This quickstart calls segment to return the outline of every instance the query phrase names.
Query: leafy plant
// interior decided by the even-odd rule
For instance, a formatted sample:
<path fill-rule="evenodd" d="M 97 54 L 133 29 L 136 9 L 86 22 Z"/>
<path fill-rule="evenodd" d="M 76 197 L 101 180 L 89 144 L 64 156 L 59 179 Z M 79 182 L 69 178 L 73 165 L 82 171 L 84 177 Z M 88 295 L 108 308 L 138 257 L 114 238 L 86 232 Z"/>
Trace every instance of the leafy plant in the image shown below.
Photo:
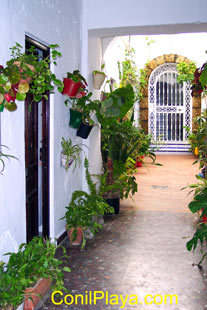
<path fill-rule="evenodd" d="M 182 62 L 178 64 L 177 65 L 177 69 L 178 73 L 177 82 L 181 84 L 183 84 L 183 82 L 192 82 L 194 78 L 194 75 L 196 68 L 195 62 Z"/>
<path fill-rule="evenodd" d="M 81 161 L 80 156 L 80 154 L 82 150 L 82 144 L 77 144 L 73 145 L 71 139 L 66 140 L 63 136 L 62 138 L 61 144 L 62 148 L 62 153 L 67 156 L 66 157 L 65 170 L 68 171 L 70 160 L 73 160 L 75 164 L 74 167 L 73 172 L 77 166 L 78 165 L 80 166 Z"/>
<path fill-rule="evenodd" d="M 104 67 L 105 69 L 105 64 L 102 64 L 101 67 L 101 71 L 97 70 L 93 70 L 92 73 L 94 75 L 98 73 L 101 74 L 105 75 L 105 73 L 103 71 Z"/>
<path fill-rule="evenodd" d="M 36 52 L 35 47 L 32 47 L 25 53 L 22 52 L 22 47 L 17 41 L 15 45 L 11 49 L 11 59 L 6 63 L 6 67 L 0 66 L 0 104 L 2 104 L 10 111 L 14 111 L 17 107 L 14 99 L 21 101 L 25 100 L 27 93 L 33 94 L 33 101 L 38 102 L 43 98 L 48 99 L 47 93 L 50 93 L 54 91 L 55 87 L 57 87 L 58 91 L 62 93 L 63 87 L 63 83 L 51 72 L 50 67 L 50 63 L 56 64 L 56 59 L 61 56 L 61 53 L 57 51 L 58 46 L 57 44 L 53 44 L 49 46 L 51 50 L 51 59 L 50 56 L 41 60 Z"/>
<path fill-rule="evenodd" d="M 1 171 L 0 169 L 0 174 L 2 174 L 2 172 L 3 172 L 5 168 L 5 164 L 4 160 L 5 158 L 10 159 L 10 158 L 17 159 L 15 156 L 3 153 L 2 151 L 2 147 L 4 147 L 8 149 L 5 145 L 0 145 L 0 162 L 2 166 Z"/>
<path fill-rule="evenodd" d="M 71 73 L 72 72 L 67 72 L 67 78 L 68 78 L 74 81 L 75 82 L 80 82 L 82 83 L 82 87 L 81 87 L 82 89 L 86 88 L 87 84 L 86 80 L 81 74 L 79 70 L 75 70 Z"/>
<path fill-rule="evenodd" d="M 41 278 L 51 278 L 52 282 L 52 289 L 57 290 L 65 290 L 63 280 L 64 275 L 62 271 L 70 272 L 70 268 L 66 267 L 60 267 L 63 263 L 63 258 L 67 258 L 65 249 L 61 247 L 63 251 L 63 256 L 59 259 L 55 259 L 55 254 L 58 247 L 48 239 L 43 242 L 43 238 L 35 237 L 27 244 L 23 243 L 20 245 L 17 253 L 5 253 L 10 256 L 7 264 L 5 263 L 0 264 L 0 307 L 4 309 L 14 309 L 23 301 L 25 289 L 32 286 Z"/>
<path fill-rule="evenodd" d="M 112 212 L 113 208 L 109 207 L 109 206 L 99 194 L 96 188 L 96 184 L 92 180 L 91 176 L 89 172 L 89 166 L 87 158 L 85 158 L 84 165 L 86 172 L 86 178 L 88 185 L 89 189 L 89 193 L 82 191 L 77 190 L 73 192 L 71 200 L 69 204 L 66 208 L 66 215 L 61 219 L 66 219 L 67 229 L 75 228 L 71 236 L 75 239 L 77 235 L 77 228 L 82 227 L 84 233 L 84 229 L 89 228 L 95 234 L 101 226 L 101 225 L 94 220 L 94 216 L 104 215 L 105 212 Z M 85 238 L 83 237 L 82 248 L 85 244 Z"/>

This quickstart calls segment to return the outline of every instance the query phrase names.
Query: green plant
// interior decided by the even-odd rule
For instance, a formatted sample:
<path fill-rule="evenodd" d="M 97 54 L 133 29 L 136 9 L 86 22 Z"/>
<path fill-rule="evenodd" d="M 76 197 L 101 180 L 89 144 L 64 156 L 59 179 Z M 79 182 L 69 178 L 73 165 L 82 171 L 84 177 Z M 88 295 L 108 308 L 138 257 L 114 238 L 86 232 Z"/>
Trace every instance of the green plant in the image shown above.
<path fill-rule="evenodd" d="M 2 147 L 4 147 L 8 149 L 5 145 L 0 145 L 0 162 L 2 166 L 1 171 L 0 169 L 0 174 L 2 174 L 2 172 L 3 172 L 5 168 L 5 164 L 4 160 L 5 158 L 10 159 L 10 158 L 17 159 L 15 156 L 3 153 L 2 151 Z"/>
<path fill-rule="evenodd" d="M 41 278 L 51 278 L 52 282 L 52 289 L 57 290 L 65 290 L 63 280 L 64 275 L 62 271 L 70 272 L 70 268 L 66 267 L 60 267 L 63 263 L 63 258 L 67 258 L 65 249 L 61 247 L 63 251 L 63 256 L 59 259 L 55 259 L 55 254 L 58 247 L 48 239 L 43 242 L 43 238 L 35 237 L 27 244 L 24 243 L 20 245 L 17 253 L 6 253 L 5 255 L 10 255 L 8 263 L 0 263 L 0 309 L 14 309 L 23 301 L 25 289 L 32 286 Z"/>
<path fill-rule="evenodd" d="M 86 178 L 89 189 L 89 193 L 82 191 L 77 190 L 73 192 L 71 200 L 69 204 L 66 208 L 66 215 L 61 219 L 66 219 L 67 229 L 75 228 L 72 234 L 73 239 L 75 239 L 77 235 L 77 228 L 79 227 L 83 228 L 84 233 L 84 229 L 89 228 L 95 234 L 101 226 L 94 220 L 94 216 L 104 215 L 105 212 L 113 212 L 113 208 L 109 207 L 107 203 L 104 200 L 99 194 L 95 183 L 93 183 L 91 176 L 89 172 L 89 166 L 87 158 L 85 158 L 84 165 L 86 172 Z M 83 234 L 83 238 L 82 247 L 86 246 L 85 245 L 85 239 Z"/>
<path fill-rule="evenodd" d="M 82 113 L 82 119 L 83 123 L 88 123 L 86 124 L 94 125 L 94 121 L 91 118 L 91 114 L 94 110 L 95 106 L 92 102 L 90 98 L 91 98 L 92 94 L 91 92 L 89 93 L 88 94 L 86 90 L 82 91 L 78 94 L 78 98 L 77 96 L 74 98 L 69 98 L 65 100 L 64 104 L 68 107 L 70 103 L 72 108 L 72 109 L 78 111 Z"/>
<path fill-rule="evenodd" d="M 178 64 L 177 65 L 177 69 L 178 73 L 177 80 L 178 83 L 183 84 L 183 82 L 192 82 L 194 78 L 194 75 L 196 68 L 195 62 L 182 62 Z"/>
<path fill-rule="evenodd" d="M 192 201 L 190 202 L 188 206 L 191 212 L 194 213 L 200 212 L 200 219 L 204 218 L 203 217 L 203 216 L 207 216 L 207 179 L 199 176 L 195 176 L 199 182 L 198 183 L 189 185 L 183 189 L 189 188 L 191 189 L 190 193 L 194 191 L 194 196 Z M 189 251 L 193 250 L 194 252 L 197 247 L 198 243 L 199 240 L 201 245 L 201 249 L 204 253 L 203 252 L 202 258 L 198 264 L 199 265 L 201 264 L 203 260 L 207 255 L 206 246 L 203 251 L 203 244 L 205 239 L 207 243 L 207 224 L 202 222 L 197 225 L 196 231 L 191 239 L 187 242 L 186 246 L 188 250 Z"/>
<path fill-rule="evenodd" d="M 104 74 L 103 70 L 105 66 L 105 64 L 102 64 L 101 67 L 101 71 L 97 70 L 93 70 L 92 73 L 94 75 L 98 73 L 101 74 L 105 75 L 105 72 Z"/>
<path fill-rule="evenodd" d="M 73 160 L 75 164 L 74 167 L 73 172 L 78 164 L 80 166 L 81 161 L 80 158 L 80 154 L 82 150 L 82 144 L 77 144 L 73 145 L 71 139 L 66 140 L 63 136 L 61 142 L 62 152 L 65 156 L 66 154 L 66 157 L 65 170 L 68 171 L 69 165 L 71 160 Z"/>
<path fill-rule="evenodd" d="M 54 91 L 55 87 L 57 87 L 58 91 L 62 93 L 63 87 L 63 83 L 51 72 L 50 67 L 50 63 L 56 64 L 56 59 L 61 56 L 61 53 L 57 51 L 58 46 L 57 44 L 53 44 L 49 46 L 51 50 L 51 59 L 49 56 L 44 59 L 40 59 L 38 55 L 35 50 L 35 47 L 32 47 L 25 53 L 22 52 L 22 47 L 18 42 L 11 48 L 11 59 L 6 63 L 6 67 L 0 66 L 0 104 L 3 104 L 10 112 L 16 109 L 15 99 L 22 101 L 26 99 L 27 93 L 33 94 L 33 101 L 38 102 L 43 98 L 48 99 L 48 92 L 50 93 Z"/>
<path fill-rule="evenodd" d="M 68 78 L 74 81 L 75 82 L 80 82 L 82 83 L 82 87 L 80 88 L 84 89 L 87 85 L 86 79 L 81 75 L 79 70 L 75 70 L 71 73 L 72 72 L 67 72 L 67 78 Z"/>

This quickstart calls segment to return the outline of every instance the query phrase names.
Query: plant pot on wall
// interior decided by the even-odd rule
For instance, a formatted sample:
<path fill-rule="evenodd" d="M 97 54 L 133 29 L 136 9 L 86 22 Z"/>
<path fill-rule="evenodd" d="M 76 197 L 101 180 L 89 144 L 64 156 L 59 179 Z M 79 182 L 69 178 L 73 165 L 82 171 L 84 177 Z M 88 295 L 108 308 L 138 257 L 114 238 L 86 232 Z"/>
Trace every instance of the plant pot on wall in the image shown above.
<path fill-rule="evenodd" d="M 92 125 L 84 124 L 86 123 L 81 123 L 81 124 L 78 130 L 77 131 L 77 136 L 78 136 L 84 139 L 87 139 L 93 127 Z"/>
<path fill-rule="evenodd" d="M 78 129 L 80 127 L 82 120 L 82 113 L 78 111 L 71 108 L 70 109 L 70 118 L 69 125 L 71 128 Z"/>
<path fill-rule="evenodd" d="M 106 77 L 105 73 L 101 72 L 98 72 L 94 73 L 93 71 L 93 86 L 94 88 L 99 90 L 101 87 Z"/>
<path fill-rule="evenodd" d="M 80 82 L 76 82 L 71 79 L 67 78 L 64 78 L 63 80 L 64 88 L 62 94 L 64 95 L 68 95 L 70 97 L 75 97 L 78 92 L 78 91 L 82 85 L 82 83 Z"/>
<path fill-rule="evenodd" d="M 74 160 L 74 158 L 70 157 L 72 158 L 68 158 L 68 156 L 62 152 L 61 153 L 61 166 L 65 168 L 67 170 L 72 164 Z"/>
<path fill-rule="evenodd" d="M 51 279 L 49 278 L 42 278 L 37 282 L 35 286 L 31 288 L 27 288 L 25 292 L 24 309 L 25 310 L 33 310 L 34 308 L 49 289 L 51 285 Z"/>

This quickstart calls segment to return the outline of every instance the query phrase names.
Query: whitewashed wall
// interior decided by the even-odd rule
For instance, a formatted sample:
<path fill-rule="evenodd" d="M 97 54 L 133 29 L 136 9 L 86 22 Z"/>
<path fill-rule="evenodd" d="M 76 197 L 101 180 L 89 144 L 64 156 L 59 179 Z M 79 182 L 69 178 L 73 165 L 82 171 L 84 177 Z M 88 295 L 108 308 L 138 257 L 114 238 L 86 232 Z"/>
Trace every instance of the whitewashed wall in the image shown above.
<path fill-rule="evenodd" d="M 0 5 L 1 16 L 0 23 L 1 34 L 0 39 L 0 63 L 4 65 L 9 58 L 9 49 L 16 41 L 24 46 L 25 34 L 30 34 L 46 44 L 56 43 L 60 45 L 63 56 L 58 62 L 58 66 L 53 69 L 58 78 L 62 79 L 65 73 L 81 67 L 81 43 L 80 45 L 81 27 L 80 22 L 82 14 L 82 0 L 62 0 L 1 0 Z M 6 252 L 16 250 L 18 245 L 26 240 L 25 188 L 25 156 L 24 133 L 24 103 L 19 102 L 17 111 L 11 113 L 6 111 L 1 114 L 1 131 L 2 143 L 8 146 L 11 154 L 15 155 L 19 159 L 6 162 L 6 168 L 4 172 L 0 177 L 0 260 L 3 259 L 2 254 Z M 81 188 L 82 178 L 81 168 L 73 174 L 70 170 L 67 174 L 64 169 L 60 166 L 60 145 L 61 137 L 72 137 L 73 141 L 77 141 L 75 134 L 75 130 L 69 129 L 68 124 L 69 119 L 68 110 L 64 104 L 64 96 L 57 93 L 51 96 L 51 117 L 50 130 L 51 138 L 50 151 L 51 155 L 50 168 L 50 182 L 51 186 L 50 195 L 50 221 L 51 237 L 58 237 L 64 230 L 64 223 L 58 219 L 63 216 L 65 212 L 65 207 L 69 201 L 71 194 L 74 189 Z"/>

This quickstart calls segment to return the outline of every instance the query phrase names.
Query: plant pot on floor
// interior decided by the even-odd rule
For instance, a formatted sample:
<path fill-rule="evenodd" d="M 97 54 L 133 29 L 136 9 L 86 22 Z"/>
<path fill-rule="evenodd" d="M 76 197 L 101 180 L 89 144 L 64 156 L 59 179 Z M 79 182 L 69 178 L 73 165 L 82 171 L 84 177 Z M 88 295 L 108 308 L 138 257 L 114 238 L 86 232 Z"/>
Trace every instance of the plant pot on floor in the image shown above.
<path fill-rule="evenodd" d="M 139 156 L 138 158 L 137 156 L 136 163 L 136 167 L 142 167 L 143 163 L 144 156 Z"/>
<path fill-rule="evenodd" d="M 119 214 L 120 206 L 120 193 L 118 192 L 112 192 L 114 193 L 108 192 L 106 196 L 105 194 L 104 197 L 105 201 L 109 204 L 108 205 L 114 208 L 114 213 L 111 214 Z"/>
<path fill-rule="evenodd" d="M 83 229 L 81 227 L 77 227 L 76 229 L 77 231 L 77 235 L 75 239 L 73 237 L 73 232 L 75 229 L 76 228 L 72 228 L 67 231 L 68 235 L 69 240 L 71 244 L 72 245 L 76 246 L 81 245 L 83 238 Z M 66 229 L 67 230 L 67 226 Z"/>
<path fill-rule="evenodd" d="M 81 124 L 78 130 L 77 131 L 77 136 L 78 136 L 84 139 L 87 139 L 93 127 L 92 125 L 84 124 L 86 123 L 81 123 Z"/>
<path fill-rule="evenodd" d="M 70 110 L 70 118 L 69 125 L 71 128 L 78 129 L 80 127 L 82 120 L 82 113 L 76 110 L 73 110 L 71 107 Z"/>
<path fill-rule="evenodd" d="M 75 97 L 78 92 L 78 91 L 82 85 L 82 83 L 80 82 L 74 82 L 72 79 L 66 78 L 63 79 L 64 87 L 62 94 L 65 95 L 69 96 L 70 97 Z"/>
<path fill-rule="evenodd" d="M 101 73 L 97 73 L 93 74 L 93 86 L 94 88 L 99 90 L 101 87 L 106 77 L 106 75 L 105 74 L 100 72 Z"/>
<path fill-rule="evenodd" d="M 31 288 L 27 288 L 25 292 L 24 309 L 25 310 L 33 310 L 34 308 L 39 302 L 49 289 L 51 285 L 51 279 L 49 278 L 41 278 L 35 285 L 35 286 Z"/>

